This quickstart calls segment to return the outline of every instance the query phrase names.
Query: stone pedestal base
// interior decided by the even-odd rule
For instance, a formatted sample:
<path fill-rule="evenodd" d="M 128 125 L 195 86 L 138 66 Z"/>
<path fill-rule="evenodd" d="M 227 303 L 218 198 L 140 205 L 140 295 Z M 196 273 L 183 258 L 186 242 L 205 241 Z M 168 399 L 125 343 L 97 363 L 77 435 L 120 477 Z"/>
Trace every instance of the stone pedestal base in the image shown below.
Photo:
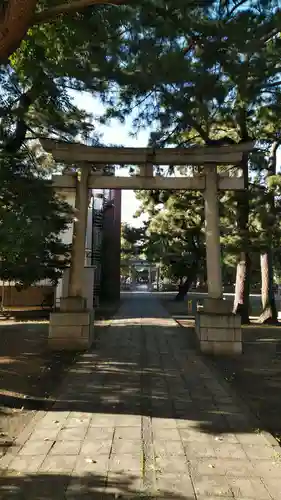
<path fill-rule="evenodd" d="M 203 311 L 197 313 L 195 328 L 197 337 L 199 341 L 201 351 L 206 354 L 219 355 L 238 355 L 242 354 L 242 343 L 241 320 L 240 316 L 225 312 L 210 313 L 210 312 Z"/>
<path fill-rule="evenodd" d="M 207 297 L 203 302 L 204 311 L 205 313 L 216 314 L 230 314 L 232 313 L 233 305 L 232 301 L 230 301 L 222 299 L 217 299 L 209 297 Z"/>
<path fill-rule="evenodd" d="M 48 344 L 49 348 L 53 350 L 65 350 L 82 351 L 90 348 L 94 339 L 94 311 L 82 310 L 74 312 L 68 311 L 52 313 L 50 317 Z"/>
<path fill-rule="evenodd" d="M 60 300 L 60 312 L 83 312 L 88 309 L 87 308 L 86 304 L 86 300 L 84 297 L 78 296 L 70 296 L 66 297 L 62 297 Z"/>

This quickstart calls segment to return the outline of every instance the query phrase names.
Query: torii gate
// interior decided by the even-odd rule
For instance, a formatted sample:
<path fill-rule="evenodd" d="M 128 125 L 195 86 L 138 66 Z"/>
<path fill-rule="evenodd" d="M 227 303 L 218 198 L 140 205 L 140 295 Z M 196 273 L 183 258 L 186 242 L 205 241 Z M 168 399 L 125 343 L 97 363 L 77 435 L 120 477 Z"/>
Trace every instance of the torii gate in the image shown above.
<path fill-rule="evenodd" d="M 130 259 L 128 260 L 123 260 L 121 265 L 125 266 L 127 265 L 130 269 L 130 271 L 133 267 L 135 270 L 139 267 L 148 270 L 148 274 L 149 284 L 151 284 L 151 277 L 152 271 L 156 271 L 157 277 L 157 282 L 159 286 L 159 266 L 158 264 L 149 262 L 144 260 Z"/>
<path fill-rule="evenodd" d="M 83 296 L 83 278 L 87 213 L 88 209 L 88 189 L 145 189 L 202 190 L 205 202 L 206 247 L 208 297 L 205 301 L 203 312 L 198 313 L 196 320 L 196 330 L 200 343 L 200 347 L 203 352 L 215 354 L 240 354 L 242 350 L 240 317 L 232 314 L 226 301 L 223 301 L 218 196 L 218 190 L 244 190 L 244 178 L 217 174 L 217 165 L 240 165 L 243 155 L 253 149 L 253 143 L 244 143 L 217 147 L 171 148 L 137 148 L 115 147 L 96 147 L 47 139 L 41 141 L 43 148 L 52 155 L 55 161 L 80 166 L 80 176 L 76 173 L 53 176 L 53 186 L 59 190 L 73 190 L 76 194 L 76 205 L 77 214 L 73 230 L 72 254 L 68 292 L 68 296 L 61 299 L 60 312 L 52 313 L 50 319 L 49 345 L 56 349 L 88 349 L 93 341 L 93 312 L 86 309 L 86 302 Z M 162 177 L 153 173 L 154 166 L 167 165 L 183 166 L 194 165 L 204 166 L 204 174 L 182 177 Z M 116 177 L 112 175 L 103 175 L 102 168 L 109 165 L 138 165 L 140 174 L 129 177 Z M 95 171 L 91 170 L 94 165 Z"/>

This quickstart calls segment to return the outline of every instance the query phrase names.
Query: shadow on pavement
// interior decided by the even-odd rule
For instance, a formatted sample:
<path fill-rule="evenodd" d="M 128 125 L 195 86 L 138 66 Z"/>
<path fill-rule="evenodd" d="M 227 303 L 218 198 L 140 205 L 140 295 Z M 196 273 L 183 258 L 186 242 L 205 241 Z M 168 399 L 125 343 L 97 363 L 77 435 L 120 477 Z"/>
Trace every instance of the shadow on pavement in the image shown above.
<path fill-rule="evenodd" d="M 0 452 L 6 445 L 7 439 L 13 440 L 33 415 L 33 410 L 44 410 L 49 395 L 54 395 L 54 389 L 57 389 L 67 368 L 72 365 L 76 358 L 78 353 L 72 352 L 55 352 L 48 350 L 47 340 L 48 336 L 48 323 L 38 322 L 38 317 L 36 321 L 21 323 L 13 321 L 0 321 Z M 95 313 L 97 320 L 111 317 L 118 309 L 120 303 L 114 302 L 108 303 L 102 302 Z"/>
<path fill-rule="evenodd" d="M 37 473 L 21 476 L 8 474 L 10 476 L 1 477 L 0 481 L 0 498 L 22 500 L 89 500 L 107 500 L 120 498 L 152 500 L 154 495 L 148 494 L 138 488 L 140 482 L 140 478 L 135 476 L 121 473 L 111 474 L 107 477 L 94 473 L 90 473 L 83 475 L 62 475 L 51 473 L 42 473 Z M 190 500 L 194 500 L 194 496 L 188 496 L 169 491 L 158 490 L 155 494 L 156 499 Z"/>
<path fill-rule="evenodd" d="M 194 352 L 188 349 L 183 329 L 175 327 L 142 326 L 140 335 L 138 326 L 105 328 L 97 343 L 96 350 L 82 354 L 70 369 L 64 382 L 60 389 L 60 396 L 56 399 L 43 399 L 29 397 L 2 396 L 1 403 L 18 408 L 23 406 L 31 410 L 73 411 L 95 413 L 135 414 L 159 418 L 172 418 L 191 421 L 205 432 L 215 433 L 232 432 L 251 432 L 251 427 L 244 416 L 233 404 L 229 395 L 221 394 L 217 386 L 209 388 L 215 384 L 210 373 L 206 378 L 205 365 Z"/>
<path fill-rule="evenodd" d="M 126 307 L 121 309 L 119 316 L 113 320 L 110 327 L 100 325 L 94 349 L 78 357 L 77 361 L 70 369 L 60 389 L 60 397 L 47 399 L 32 397 L 32 391 L 26 388 L 24 396 L 2 395 L 0 403 L 4 406 L 22 407 L 34 410 L 73 411 L 95 413 L 135 414 L 158 418 L 174 418 L 184 421 L 188 421 L 202 431 L 210 433 L 253 432 L 251 424 L 240 408 L 234 404 L 230 393 L 222 388 L 219 380 L 207 367 L 202 357 L 192 349 L 185 329 L 177 325 L 167 314 L 159 302 L 148 294 L 132 294 L 133 300 L 126 300 Z"/>

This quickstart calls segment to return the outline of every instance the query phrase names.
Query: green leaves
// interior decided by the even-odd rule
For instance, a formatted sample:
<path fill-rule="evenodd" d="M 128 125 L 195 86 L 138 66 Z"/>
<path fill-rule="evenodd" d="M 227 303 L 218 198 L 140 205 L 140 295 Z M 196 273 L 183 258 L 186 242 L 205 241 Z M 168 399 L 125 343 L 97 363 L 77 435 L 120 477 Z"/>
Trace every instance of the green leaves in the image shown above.
<path fill-rule="evenodd" d="M 200 193 L 179 191 L 175 192 L 170 191 L 164 192 L 166 196 L 163 196 L 161 191 L 149 191 L 145 192 L 138 192 L 138 198 L 142 203 L 142 209 L 144 213 L 150 213 L 150 218 L 144 228 L 145 233 L 144 244 L 144 252 L 148 260 L 162 263 L 162 270 L 165 275 L 177 280 L 185 277 L 189 274 L 195 262 L 197 263 L 201 262 L 202 273 L 204 268 L 202 258 L 204 255 L 204 228 L 203 199 Z"/>
<path fill-rule="evenodd" d="M 6 280 L 13 280 L 17 283 L 27 286 L 41 279 L 48 278 L 54 282 L 60 277 L 62 269 L 67 265 L 69 257 L 69 248 L 60 241 L 60 233 L 66 229 L 71 220 L 72 214 L 71 208 L 65 203 L 56 198 L 49 182 L 34 173 L 30 165 L 25 158 L 2 157 L 0 161 L 0 278 Z"/>

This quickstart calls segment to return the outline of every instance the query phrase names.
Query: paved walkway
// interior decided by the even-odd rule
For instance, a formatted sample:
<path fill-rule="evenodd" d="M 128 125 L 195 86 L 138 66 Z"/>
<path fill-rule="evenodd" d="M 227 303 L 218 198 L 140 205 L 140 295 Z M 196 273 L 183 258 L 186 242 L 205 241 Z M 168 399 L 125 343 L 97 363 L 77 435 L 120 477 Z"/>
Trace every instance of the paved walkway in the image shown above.
<path fill-rule="evenodd" d="M 256 431 L 240 405 L 236 404 L 224 383 L 217 379 L 201 357 L 188 347 L 185 329 L 180 328 L 166 313 L 156 298 L 149 294 L 133 294 L 125 302 L 108 328 L 102 328 L 96 348 L 82 355 L 66 377 L 52 411 L 46 413 L 40 412 L 32 423 L 19 437 L 12 450 L 1 459 L 0 498 L 38 500 L 136 498 L 149 498 L 199 500 L 235 499 L 244 500 L 281 500 L 281 466 L 279 448 L 267 435 Z"/>

